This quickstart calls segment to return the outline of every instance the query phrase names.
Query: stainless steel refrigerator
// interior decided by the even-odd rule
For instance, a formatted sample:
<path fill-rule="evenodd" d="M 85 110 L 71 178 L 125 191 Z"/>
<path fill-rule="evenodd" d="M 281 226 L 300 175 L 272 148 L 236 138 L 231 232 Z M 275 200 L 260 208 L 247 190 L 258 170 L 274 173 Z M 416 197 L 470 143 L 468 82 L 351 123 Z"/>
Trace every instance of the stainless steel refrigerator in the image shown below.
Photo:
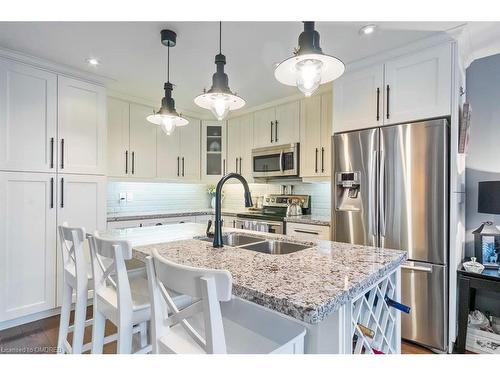
<path fill-rule="evenodd" d="M 332 177 L 332 198 L 333 232 L 335 241 L 407 250 L 409 260 L 402 266 L 402 302 L 411 307 L 410 315 L 402 314 L 402 338 L 444 351 L 448 348 L 448 219 L 449 143 L 449 126 L 446 118 L 422 122 L 403 124 L 336 134 L 333 136 L 334 170 Z"/>

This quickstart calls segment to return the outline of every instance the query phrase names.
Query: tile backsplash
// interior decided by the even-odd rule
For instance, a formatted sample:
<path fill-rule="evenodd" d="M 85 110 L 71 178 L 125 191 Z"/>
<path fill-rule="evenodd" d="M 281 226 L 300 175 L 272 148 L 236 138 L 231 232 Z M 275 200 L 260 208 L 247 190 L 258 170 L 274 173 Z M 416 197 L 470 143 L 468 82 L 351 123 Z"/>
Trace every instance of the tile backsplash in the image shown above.
<path fill-rule="evenodd" d="M 210 208 L 210 199 L 207 193 L 208 184 L 160 183 L 122 182 L 109 182 L 107 188 L 107 214 L 161 213 L 204 210 Z M 319 215 L 330 216 L 330 183 L 297 183 L 293 185 L 295 194 L 309 194 L 312 198 L 312 212 Z M 231 184 L 227 183 L 224 188 L 224 198 L 222 204 L 223 209 L 235 211 L 244 210 L 243 187 L 238 183 Z M 249 184 L 253 196 L 260 196 L 266 194 L 280 193 L 281 185 L 277 184 Z M 120 193 L 126 197 L 127 192 L 132 201 L 120 201 Z"/>
<path fill-rule="evenodd" d="M 107 191 L 107 210 L 108 214 L 126 214 L 164 212 L 175 212 L 205 210 L 210 206 L 210 202 L 209 197 L 206 191 L 208 185 L 202 184 L 160 183 L 124 182 L 108 182 Z M 120 202 L 120 193 L 124 194 L 131 193 L 133 196 L 133 200 L 128 202 Z"/>

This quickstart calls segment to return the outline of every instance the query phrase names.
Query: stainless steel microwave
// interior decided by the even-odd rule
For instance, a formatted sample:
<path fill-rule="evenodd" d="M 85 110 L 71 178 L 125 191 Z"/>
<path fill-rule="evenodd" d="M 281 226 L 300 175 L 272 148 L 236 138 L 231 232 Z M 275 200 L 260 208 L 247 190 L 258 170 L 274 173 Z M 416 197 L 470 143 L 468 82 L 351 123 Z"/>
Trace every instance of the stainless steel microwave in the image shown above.
<path fill-rule="evenodd" d="M 285 177 L 299 176 L 299 143 L 294 143 L 288 144 L 252 149 L 252 165 L 253 177 L 258 178 Z"/>

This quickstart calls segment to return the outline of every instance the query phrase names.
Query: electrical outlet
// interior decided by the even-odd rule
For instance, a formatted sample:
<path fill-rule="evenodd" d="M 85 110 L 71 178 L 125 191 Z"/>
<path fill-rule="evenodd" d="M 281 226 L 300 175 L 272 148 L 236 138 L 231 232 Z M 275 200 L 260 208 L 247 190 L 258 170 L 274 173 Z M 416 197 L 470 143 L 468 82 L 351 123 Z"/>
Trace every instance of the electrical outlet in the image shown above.
<path fill-rule="evenodd" d="M 131 192 L 127 192 L 126 195 L 126 201 L 128 202 L 132 202 L 133 200 L 133 193 Z"/>

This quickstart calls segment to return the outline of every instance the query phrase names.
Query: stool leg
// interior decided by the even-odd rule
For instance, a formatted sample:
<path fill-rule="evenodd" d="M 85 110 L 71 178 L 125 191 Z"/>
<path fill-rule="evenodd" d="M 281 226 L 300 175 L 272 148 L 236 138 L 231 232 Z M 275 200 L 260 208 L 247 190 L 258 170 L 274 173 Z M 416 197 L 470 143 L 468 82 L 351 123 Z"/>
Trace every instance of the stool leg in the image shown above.
<path fill-rule="evenodd" d="M 132 352 L 133 327 L 130 321 L 127 321 L 124 325 L 121 321 L 118 329 L 117 352 L 119 354 L 131 354 Z"/>
<path fill-rule="evenodd" d="M 87 292 L 87 288 L 77 288 L 75 312 L 74 325 L 73 342 L 72 346 L 73 350 L 73 354 L 81 354 L 83 345 L 85 326 L 86 316 Z"/>
<path fill-rule="evenodd" d="M 60 354 L 65 354 L 65 346 L 64 344 L 67 338 L 69 324 L 70 318 L 71 306 L 72 292 L 73 290 L 71 286 L 65 283 L 63 287 L 62 300 L 62 304 L 60 318 L 59 332 L 58 336 L 57 353 Z"/>
<path fill-rule="evenodd" d="M 140 340 L 140 344 L 141 348 L 143 348 L 148 345 L 147 334 L 147 322 L 143 322 L 139 324 L 140 328 L 140 332 L 139 330 Z"/>
<path fill-rule="evenodd" d="M 103 350 L 105 331 L 105 327 L 106 319 L 104 315 L 97 308 L 95 299 L 94 298 L 93 312 L 93 316 L 92 339 L 92 354 L 102 354 Z"/>

